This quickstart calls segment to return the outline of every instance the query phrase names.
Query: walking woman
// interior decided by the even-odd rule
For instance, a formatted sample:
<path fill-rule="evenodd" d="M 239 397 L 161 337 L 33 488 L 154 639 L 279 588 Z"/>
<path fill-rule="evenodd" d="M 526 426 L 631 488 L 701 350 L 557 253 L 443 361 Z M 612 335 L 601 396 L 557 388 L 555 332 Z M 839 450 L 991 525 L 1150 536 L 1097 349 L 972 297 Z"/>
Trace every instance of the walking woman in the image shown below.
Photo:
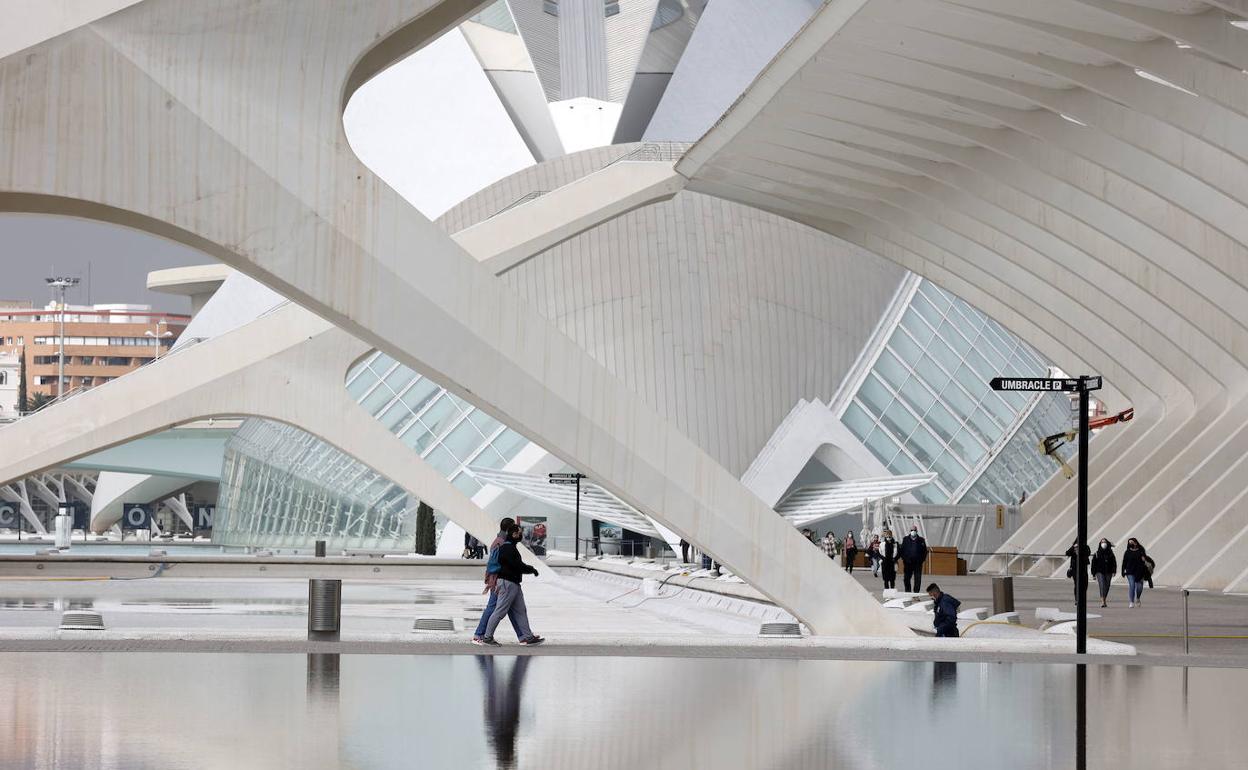
<path fill-rule="evenodd" d="M 1102 538 L 1096 551 L 1091 558 L 1090 568 L 1092 575 L 1096 577 L 1101 601 L 1101 607 L 1107 607 L 1107 599 L 1112 579 L 1117 572 L 1117 563 L 1112 544 L 1107 538 Z"/>
<path fill-rule="evenodd" d="M 843 549 L 845 556 L 845 567 L 846 571 L 852 574 L 857 552 L 857 548 L 854 536 L 851 529 L 845 537 Z"/>
<path fill-rule="evenodd" d="M 881 544 L 879 535 L 873 535 L 867 549 L 867 554 L 871 565 L 873 577 L 878 577 L 882 558 L 880 551 Z"/>
<path fill-rule="evenodd" d="M 1132 537 L 1128 541 L 1122 560 L 1121 573 L 1126 579 L 1128 588 L 1129 609 L 1141 604 L 1142 595 L 1145 581 L 1149 579 L 1150 573 L 1148 568 L 1146 551 L 1136 538 Z"/>
<path fill-rule="evenodd" d="M 834 559 L 839 551 L 839 542 L 837 537 L 833 531 L 830 530 L 823 538 L 821 547 L 824 552 L 830 559 Z"/>

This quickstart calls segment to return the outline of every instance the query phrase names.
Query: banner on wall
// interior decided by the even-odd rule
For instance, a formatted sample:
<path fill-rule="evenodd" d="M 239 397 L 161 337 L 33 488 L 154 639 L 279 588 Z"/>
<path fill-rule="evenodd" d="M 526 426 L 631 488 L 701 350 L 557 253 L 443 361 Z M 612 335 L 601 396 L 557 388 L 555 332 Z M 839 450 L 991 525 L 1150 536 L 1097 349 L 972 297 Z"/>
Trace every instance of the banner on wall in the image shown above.
<path fill-rule="evenodd" d="M 152 515 L 151 505 L 126 503 L 123 506 L 123 515 L 120 523 L 122 530 L 150 530 Z"/>
<path fill-rule="evenodd" d="M 215 516 L 215 506 L 202 505 L 204 506 L 197 506 L 193 518 L 195 532 L 211 532 L 213 528 L 213 523 Z"/>
<path fill-rule="evenodd" d="M 536 555 L 541 556 L 546 554 L 547 526 L 547 517 L 531 516 L 523 516 L 516 519 L 517 524 L 522 527 L 522 543 Z"/>

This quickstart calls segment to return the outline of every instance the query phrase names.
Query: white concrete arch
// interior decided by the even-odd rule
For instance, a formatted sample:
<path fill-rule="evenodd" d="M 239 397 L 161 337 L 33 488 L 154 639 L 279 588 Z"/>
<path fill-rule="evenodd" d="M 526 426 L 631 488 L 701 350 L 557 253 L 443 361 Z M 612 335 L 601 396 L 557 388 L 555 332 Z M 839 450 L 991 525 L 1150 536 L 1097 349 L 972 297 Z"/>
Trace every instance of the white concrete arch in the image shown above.
<path fill-rule="evenodd" d="M 1040 5 L 1015 0 L 830 0 L 725 117 L 676 166 L 692 188 L 745 201 L 851 238 L 936 280 L 986 311 L 1064 367 L 1086 364 L 1109 375 L 1137 408 L 1137 421 L 1094 440 L 1092 530 L 1116 540 L 1136 534 L 1157 554 L 1159 580 L 1230 590 L 1247 580 L 1244 452 L 1248 447 L 1248 168 L 1248 33 L 1228 23 L 1248 14 L 1238 0 L 1205 4 L 1173 0 L 1055 0 Z M 1026 520 L 1012 544 L 1025 552 L 1062 553 L 1074 532 L 1073 487 L 1057 479 L 1025 504 Z M 1041 333 L 1038 306 L 1069 322 Z M 1036 574 L 1065 574 L 1058 558 L 1036 566 Z M 1136 68 L 1186 91 L 1137 76 Z M 1229 546 L 1210 554 L 1209 539 Z"/>
<path fill-rule="evenodd" d="M 344 99 L 368 76 L 457 22 L 481 4 L 475 0 L 356 0 L 312 5 L 292 0 L 150 0 L 0 61 L 0 130 L 10 149 L 0 160 L 0 208 L 37 207 L 80 211 L 192 243 L 292 299 L 357 338 L 443 384 L 594 478 L 602 487 L 694 542 L 820 633 L 907 635 L 865 592 L 700 449 L 525 303 L 360 163 L 350 151 L 340 124 Z"/>

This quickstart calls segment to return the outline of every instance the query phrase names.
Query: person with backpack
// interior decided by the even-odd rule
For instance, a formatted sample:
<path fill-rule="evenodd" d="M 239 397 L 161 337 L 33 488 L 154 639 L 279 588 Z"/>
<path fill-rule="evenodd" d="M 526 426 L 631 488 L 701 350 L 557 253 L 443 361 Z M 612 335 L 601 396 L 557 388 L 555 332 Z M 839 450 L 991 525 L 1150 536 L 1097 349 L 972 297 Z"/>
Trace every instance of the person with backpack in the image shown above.
<path fill-rule="evenodd" d="M 494 638 L 494 632 L 504 616 L 510 617 L 520 645 L 535 645 L 544 642 L 544 638 L 534 634 L 529 626 L 526 605 L 521 584 L 524 574 L 538 575 L 538 569 L 523 562 L 518 546 L 523 536 L 522 527 L 513 524 L 508 532 L 508 536 L 498 548 L 499 569 L 495 591 L 498 597 L 494 610 L 487 623 L 484 636 L 473 640 L 477 645 L 500 646 Z"/>
<path fill-rule="evenodd" d="M 1117 563 L 1112 544 L 1107 538 L 1102 538 L 1095 553 L 1093 554 L 1090 565 L 1090 571 L 1096 578 L 1102 603 L 1100 607 L 1107 607 L 1107 599 L 1112 579 L 1117 572 Z"/>
<path fill-rule="evenodd" d="M 508 532 L 515 524 L 514 520 L 508 516 L 500 520 L 498 534 L 491 544 L 489 550 L 489 558 L 487 562 L 484 581 L 486 587 L 483 593 L 488 593 L 489 597 L 471 641 L 475 644 L 480 644 L 485 635 L 487 624 L 497 605 L 497 595 L 495 590 L 500 569 L 498 558 L 498 550 L 507 537 Z M 520 628 L 513 617 L 512 626 L 519 639 Z"/>
<path fill-rule="evenodd" d="M 1146 551 L 1136 538 L 1132 537 L 1128 541 L 1122 560 L 1121 575 L 1127 579 L 1128 589 L 1129 609 L 1142 604 L 1142 595 L 1145 581 L 1151 579 L 1151 572 L 1148 565 L 1151 560 L 1147 556 Z"/>

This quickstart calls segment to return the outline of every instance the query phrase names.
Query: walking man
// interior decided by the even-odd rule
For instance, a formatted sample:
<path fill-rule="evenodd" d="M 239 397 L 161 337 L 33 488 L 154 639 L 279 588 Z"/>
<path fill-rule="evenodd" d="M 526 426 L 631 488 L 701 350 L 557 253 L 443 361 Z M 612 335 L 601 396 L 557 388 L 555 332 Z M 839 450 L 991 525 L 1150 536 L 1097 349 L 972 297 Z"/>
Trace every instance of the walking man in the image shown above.
<path fill-rule="evenodd" d="M 959 637 L 957 626 L 957 615 L 960 601 L 948 594 L 942 592 L 937 584 L 933 583 L 926 588 L 929 597 L 934 601 L 934 625 L 936 637 Z"/>
<path fill-rule="evenodd" d="M 904 585 L 906 593 L 918 593 L 921 585 L 922 573 L 923 566 L 928 555 L 928 550 L 925 539 L 918 534 L 917 526 L 912 525 L 909 535 L 902 541 L 899 552 L 904 568 Z"/>
<path fill-rule="evenodd" d="M 499 573 L 495 590 L 498 598 L 494 610 L 487 623 L 484 636 L 473 643 L 490 646 L 500 646 L 494 638 L 494 632 L 504 616 L 510 617 L 519 642 L 523 645 L 534 645 L 542 643 L 545 639 L 534 634 L 529 626 L 525 601 L 521 584 L 524 574 L 538 575 L 538 569 L 524 562 L 517 547 L 523 536 L 521 527 L 513 524 L 508 533 L 508 537 L 498 548 Z"/>
<path fill-rule="evenodd" d="M 483 593 L 487 593 L 489 597 L 472 639 L 474 644 L 480 644 L 485 634 L 486 626 L 496 607 L 497 600 L 496 587 L 500 566 L 498 560 L 498 550 L 506 539 L 509 531 L 516 524 L 512 518 L 507 517 L 500 520 L 499 527 L 499 533 L 490 545 L 489 554 L 484 581 L 486 587 Z M 519 639 L 520 629 L 513 618 L 511 623 Z"/>

